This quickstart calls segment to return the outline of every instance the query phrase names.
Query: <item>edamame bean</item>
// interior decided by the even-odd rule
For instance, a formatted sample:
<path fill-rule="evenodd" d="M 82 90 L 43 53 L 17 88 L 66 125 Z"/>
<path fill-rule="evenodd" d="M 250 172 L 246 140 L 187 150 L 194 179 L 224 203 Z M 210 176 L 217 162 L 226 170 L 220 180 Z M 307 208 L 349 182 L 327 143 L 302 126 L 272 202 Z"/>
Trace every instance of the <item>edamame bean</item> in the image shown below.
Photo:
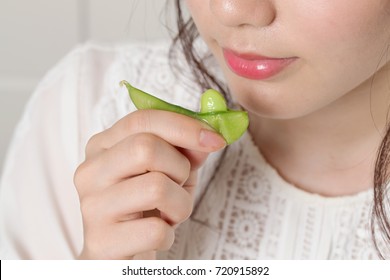
<path fill-rule="evenodd" d="M 126 81 L 120 81 L 121 86 L 125 85 L 128 91 L 130 97 L 137 109 L 152 109 L 169 111 L 189 116 L 202 121 L 206 123 L 223 136 L 227 144 L 230 144 L 239 139 L 247 129 L 249 124 L 249 120 L 247 112 L 228 109 L 224 98 L 218 91 L 211 89 L 205 91 L 202 95 L 200 112 L 195 112 L 167 102 L 141 90 L 134 87 Z"/>

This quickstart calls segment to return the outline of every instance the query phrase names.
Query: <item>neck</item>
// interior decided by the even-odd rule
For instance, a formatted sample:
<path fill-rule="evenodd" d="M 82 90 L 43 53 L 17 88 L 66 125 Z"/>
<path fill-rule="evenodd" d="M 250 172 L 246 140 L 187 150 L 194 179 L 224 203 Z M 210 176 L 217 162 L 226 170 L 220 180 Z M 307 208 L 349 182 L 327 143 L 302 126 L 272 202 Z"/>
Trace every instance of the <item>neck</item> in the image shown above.
<path fill-rule="evenodd" d="M 355 194 L 373 187 L 373 176 L 377 150 L 382 140 L 383 133 L 386 126 L 386 118 L 389 107 L 389 90 L 387 80 L 390 74 L 384 69 L 376 74 L 374 84 L 372 78 L 341 98 L 318 111 L 302 117 L 287 120 L 269 119 L 250 114 L 251 121 L 250 130 L 255 142 L 267 160 L 280 174 L 285 180 L 306 191 L 327 196 L 338 196 Z"/>

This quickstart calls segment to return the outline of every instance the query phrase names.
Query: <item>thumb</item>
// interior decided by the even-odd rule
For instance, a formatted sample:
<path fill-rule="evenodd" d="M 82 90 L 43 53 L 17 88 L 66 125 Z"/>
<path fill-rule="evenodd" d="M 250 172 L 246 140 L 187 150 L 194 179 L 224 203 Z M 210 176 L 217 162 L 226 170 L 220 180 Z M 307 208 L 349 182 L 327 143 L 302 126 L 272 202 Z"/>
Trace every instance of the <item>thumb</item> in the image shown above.
<path fill-rule="evenodd" d="M 212 130 L 208 128 L 203 128 L 200 133 L 200 145 L 202 146 L 211 148 L 211 151 L 203 151 L 196 149 L 192 149 L 181 147 L 176 148 L 190 161 L 191 167 L 191 171 L 195 171 L 201 167 L 207 158 L 209 154 L 213 151 L 218 151 L 226 146 L 226 143 L 222 136 Z M 220 145 L 224 143 L 225 145 Z"/>

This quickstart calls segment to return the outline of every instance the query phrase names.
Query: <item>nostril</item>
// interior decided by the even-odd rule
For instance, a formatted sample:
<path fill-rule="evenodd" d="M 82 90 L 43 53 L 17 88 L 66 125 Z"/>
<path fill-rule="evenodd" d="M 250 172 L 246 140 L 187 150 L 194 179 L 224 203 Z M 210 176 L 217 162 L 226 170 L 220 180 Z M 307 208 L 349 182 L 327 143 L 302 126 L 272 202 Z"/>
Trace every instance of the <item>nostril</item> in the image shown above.
<path fill-rule="evenodd" d="M 258 27 L 264 27 L 270 25 L 274 20 L 276 16 L 276 12 L 275 8 L 272 3 L 268 0 L 210 0 L 210 9 L 215 18 L 224 25 L 232 27 L 247 25 Z"/>

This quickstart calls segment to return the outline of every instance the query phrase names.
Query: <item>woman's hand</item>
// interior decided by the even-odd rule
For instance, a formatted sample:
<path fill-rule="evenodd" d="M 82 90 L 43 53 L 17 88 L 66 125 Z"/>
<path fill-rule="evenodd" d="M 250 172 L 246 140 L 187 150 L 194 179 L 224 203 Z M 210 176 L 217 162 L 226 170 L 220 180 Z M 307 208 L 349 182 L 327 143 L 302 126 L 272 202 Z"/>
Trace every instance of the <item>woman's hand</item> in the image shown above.
<path fill-rule="evenodd" d="M 193 203 L 193 192 L 196 182 L 198 168 L 203 164 L 209 153 L 223 148 L 225 144 L 223 138 L 199 121 L 183 115 L 164 111 L 150 110 L 140 110 L 126 116 L 109 129 L 92 137 L 86 146 L 86 160 L 80 165 L 75 174 L 74 180 L 80 199 L 84 230 L 84 245 L 80 258 L 91 259 L 118 259 L 155 258 L 155 251 L 169 249 L 174 240 L 174 227 L 188 218 L 192 211 Z"/>

